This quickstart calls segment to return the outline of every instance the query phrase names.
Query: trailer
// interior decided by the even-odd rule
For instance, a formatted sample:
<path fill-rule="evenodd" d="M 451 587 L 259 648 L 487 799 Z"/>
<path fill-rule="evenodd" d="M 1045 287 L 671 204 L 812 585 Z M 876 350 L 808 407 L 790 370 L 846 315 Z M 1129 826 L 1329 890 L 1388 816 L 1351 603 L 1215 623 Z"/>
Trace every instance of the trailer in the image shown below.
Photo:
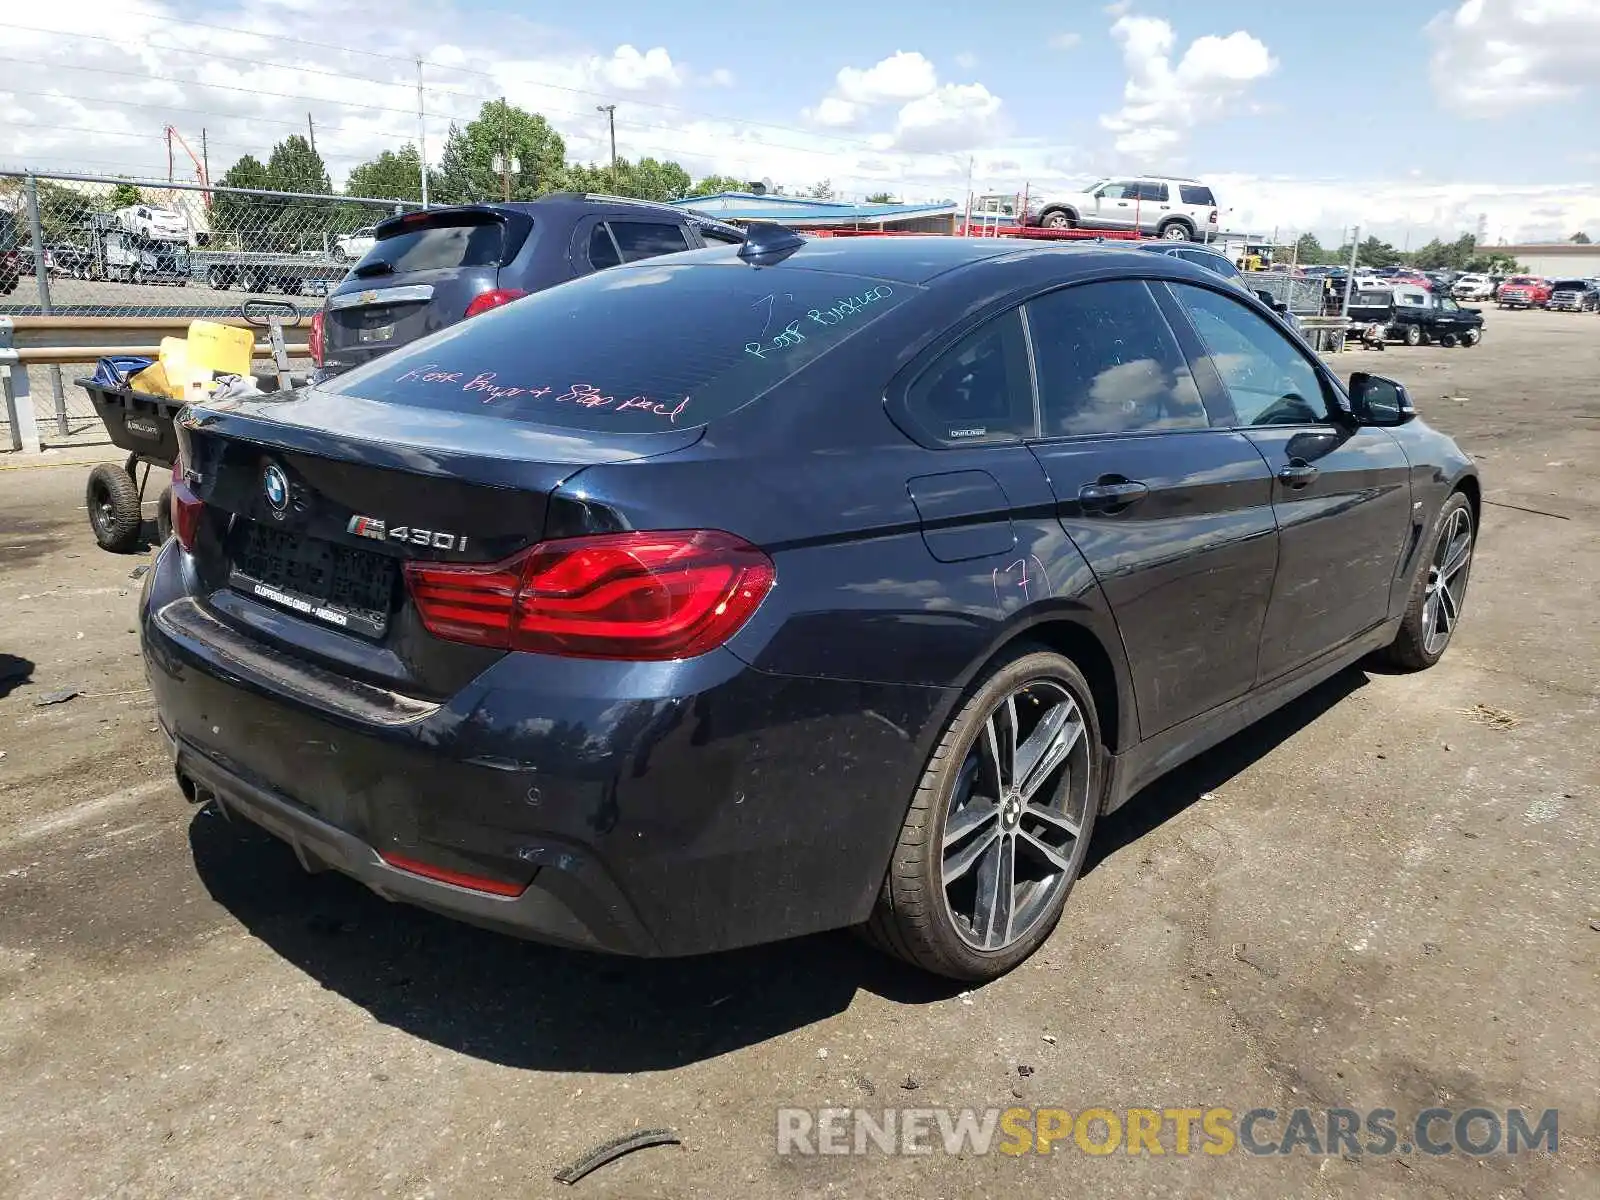
<path fill-rule="evenodd" d="M 167 283 L 185 287 L 190 277 L 189 252 L 185 242 L 153 238 L 125 229 L 116 213 L 90 213 L 84 225 L 88 244 L 78 268 L 87 279 L 134 283 Z"/>
<path fill-rule="evenodd" d="M 349 264 L 339 262 L 330 254 L 217 250 L 191 250 L 189 257 L 190 278 L 214 289 L 227 290 L 237 285 L 251 293 L 275 291 L 291 294 L 327 292 L 348 273 Z"/>

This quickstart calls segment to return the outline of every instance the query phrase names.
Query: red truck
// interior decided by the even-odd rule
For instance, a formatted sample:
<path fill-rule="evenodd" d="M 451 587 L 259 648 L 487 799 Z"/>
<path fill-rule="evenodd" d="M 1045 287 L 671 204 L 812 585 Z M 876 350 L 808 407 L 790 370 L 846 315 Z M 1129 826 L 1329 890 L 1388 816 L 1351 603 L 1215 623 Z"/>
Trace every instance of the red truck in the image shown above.
<path fill-rule="evenodd" d="M 1552 292 L 1550 282 L 1540 277 L 1524 275 L 1510 277 L 1501 284 L 1496 296 L 1497 308 L 1540 308 L 1548 305 Z"/>

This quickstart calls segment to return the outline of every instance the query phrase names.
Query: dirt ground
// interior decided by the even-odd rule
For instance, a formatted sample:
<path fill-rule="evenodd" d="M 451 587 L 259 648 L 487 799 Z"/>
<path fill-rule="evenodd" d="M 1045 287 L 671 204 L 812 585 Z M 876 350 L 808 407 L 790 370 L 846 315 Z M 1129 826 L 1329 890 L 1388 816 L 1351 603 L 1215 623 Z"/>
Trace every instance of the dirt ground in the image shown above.
<path fill-rule="evenodd" d="M 154 725 L 133 631 L 141 556 L 99 552 L 85 522 L 81 448 L 29 460 L 0 454 L 0 1165 L 0 1196 L 541 1196 L 565 1193 L 551 1173 L 592 1145 L 636 1129 L 671 1126 L 684 1144 L 641 1151 L 601 1169 L 571 1190 L 587 1196 L 1098 1196 L 1579 1196 L 1600 1195 L 1600 840 L 1595 819 L 1600 782 L 1600 323 L 1591 316 L 1493 312 L 1480 348 L 1343 353 L 1335 366 L 1390 374 L 1409 384 L 1423 414 L 1480 458 L 1489 501 L 1463 626 L 1444 663 L 1417 676 L 1354 669 L 1148 790 L 1096 831 L 1097 854 L 1050 943 L 1012 976 L 967 995 L 927 982 L 838 934 L 704 960 L 656 963 L 601 959 L 516 943 L 386 903 L 336 875 L 306 876 L 279 844 L 182 801 Z M 1559 1109 L 1559 1150 L 1516 1156 L 1089 1156 L 1068 1145 L 1049 1156 L 777 1157 L 776 1107 L 1169 1107 Z M 82 693 L 58 705 L 39 701 L 65 687 Z"/>

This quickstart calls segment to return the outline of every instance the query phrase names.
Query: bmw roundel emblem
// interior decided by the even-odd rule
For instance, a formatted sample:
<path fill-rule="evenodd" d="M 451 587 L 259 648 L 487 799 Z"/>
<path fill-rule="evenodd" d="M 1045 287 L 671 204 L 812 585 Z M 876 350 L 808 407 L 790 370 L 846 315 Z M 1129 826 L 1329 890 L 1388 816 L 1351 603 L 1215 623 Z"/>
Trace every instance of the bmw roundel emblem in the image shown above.
<path fill-rule="evenodd" d="M 270 507 L 277 515 L 285 512 L 289 503 L 289 487 L 287 479 L 281 468 L 276 465 L 270 465 L 265 470 L 263 479 L 264 493 Z"/>

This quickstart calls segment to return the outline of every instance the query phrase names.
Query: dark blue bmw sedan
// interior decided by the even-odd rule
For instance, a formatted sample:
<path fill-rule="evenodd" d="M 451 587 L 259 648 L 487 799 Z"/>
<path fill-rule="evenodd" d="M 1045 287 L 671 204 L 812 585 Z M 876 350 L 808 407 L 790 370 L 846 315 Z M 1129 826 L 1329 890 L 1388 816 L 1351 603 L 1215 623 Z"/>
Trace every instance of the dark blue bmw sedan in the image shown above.
<path fill-rule="evenodd" d="M 639 956 L 694 954 L 851 925 L 910 962 L 951 977 L 984 980 L 1015 966 L 1049 936 L 1080 870 L 1096 820 L 1157 776 L 1374 650 L 1410 670 L 1438 661 L 1462 612 L 1481 507 L 1470 460 L 1418 418 L 1400 385 L 1367 375 L 1343 384 L 1265 307 L 1201 266 L 1127 249 L 936 238 L 812 240 L 757 226 L 746 244 L 623 266 L 536 294 L 432 335 L 317 388 L 190 407 L 181 421 L 173 526 L 141 600 L 143 650 L 182 788 L 282 837 L 308 868 L 345 871 L 383 895 L 530 938 Z"/>

